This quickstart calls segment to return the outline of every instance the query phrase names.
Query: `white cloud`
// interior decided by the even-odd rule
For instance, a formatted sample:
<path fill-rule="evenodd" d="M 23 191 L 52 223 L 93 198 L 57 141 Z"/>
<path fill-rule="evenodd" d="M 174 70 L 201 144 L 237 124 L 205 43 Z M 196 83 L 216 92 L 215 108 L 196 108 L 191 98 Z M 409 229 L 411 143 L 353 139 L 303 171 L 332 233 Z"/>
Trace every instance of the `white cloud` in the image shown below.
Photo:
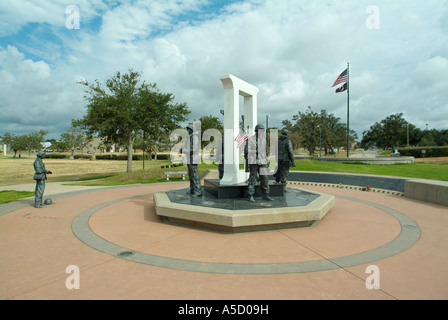
<path fill-rule="evenodd" d="M 29 59 L 25 59 L 23 54 L 18 51 L 15 47 L 9 46 L 6 49 L 0 48 L 0 78 L 6 80 L 0 82 L 1 107 L 0 108 L 2 133 L 7 132 L 13 133 L 44 129 L 51 131 L 62 132 L 71 125 L 71 116 L 80 112 L 72 112 L 73 103 L 80 102 L 81 94 L 71 86 L 63 83 L 56 83 L 52 78 L 52 73 L 49 65 L 43 61 L 39 61 L 35 62 Z"/>
<path fill-rule="evenodd" d="M 10 35 L 20 31 L 20 29 L 30 23 L 46 23 L 53 26 L 65 27 L 65 23 L 67 18 L 66 9 L 69 5 L 77 5 L 82 11 L 80 18 L 84 21 L 88 20 L 94 16 L 98 15 L 98 11 L 106 9 L 105 4 L 100 0 L 77 0 L 72 2 L 64 0 L 53 0 L 49 1 L 43 0 L 23 0 L 19 1 L 13 0 L 2 0 L 0 3 L 0 37 Z"/>
<path fill-rule="evenodd" d="M 448 12 L 447 2 L 433 1 L 418 2 L 378 0 L 375 4 L 380 10 L 380 29 L 370 31 L 365 25 L 367 7 L 372 1 L 322 1 L 300 2 L 295 0 L 267 1 L 252 0 L 232 3 L 218 11 L 200 11 L 214 3 L 210 1 L 142 1 L 124 2 L 80 1 L 81 29 L 68 32 L 65 28 L 65 13 L 66 1 L 41 1 L 1 1 L 0 10 L 4 12 L 0 35 L 10 35 L 31 22 L 46 23 L 51 26 L 41 32 L 51 32 L 59 41 L 48 40 L 39 45 L 35 34 L 35 41 L 17 44 L 14 48 L 0 42 L 3 47 L 0 54 L 2 68 L 0 75 L 8 83 L 2 86 L 9 96 L 0 100 L 2 110 L 17 106 L 26 111 L 25 105 L 34 105 L 37 111 L 43 105 L 42 115 L 51 109 L 54 122 L 67 125 L 66 117 L 79 118 L 84 111 L 82 88 L 75 82 L 80 78 L 103 81 L 118 71 L 126 72 L 129 67 L 141 72 L 147 82 L 156 82 L 162 91 L 174 93 L 179 102 L 186 101 L 192 111 L 192 119 L 211 114 L 219 116 L 223 90 L 218 76 L 231 73 L 259 87 L 259 120 L 264 122 L 264 116 L 269 113 L 272 125 L 280 126 L 283 119 L 290 118 L 310 105 L 316 112 L 324 109 L 346 121 L 346 93 L 335 94 L 331 86 L 336 78 L 346 67 L 347 59 L 351 62 L 350 76 L 351 126 L 359 135 L 371 125 L 393 113 L 403 112 L 407 120 L 422 128 L 429 122 L 436 128 L 447 128 L 447 100 L 448 84 L 446 80 L 448 33 L 446 19 Z M 30 117 L 29 125 L 43 121 L 49 124 L 45 117 Z M 98 28 L 88 29 L 88 20 L 97 17 Z M 20 94 L 17 86 L 26 87 L 27 95 Z M 64 112 L 64 119 L 57 121 L 55 116 Z M 22 118 L 8 111 L 11 119 Z M 54 132 L 64 130 L 61 124 Z M 40 58 L 27 59 L 30 54 Z"/>

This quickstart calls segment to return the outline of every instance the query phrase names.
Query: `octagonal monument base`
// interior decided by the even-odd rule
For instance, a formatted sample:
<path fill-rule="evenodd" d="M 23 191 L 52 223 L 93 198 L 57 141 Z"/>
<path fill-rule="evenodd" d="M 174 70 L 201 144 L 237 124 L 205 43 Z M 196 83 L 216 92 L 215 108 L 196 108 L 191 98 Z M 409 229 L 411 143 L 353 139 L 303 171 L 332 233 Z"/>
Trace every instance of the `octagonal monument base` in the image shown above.
<path fill-rule="evenodd" d="M 284 196 L 274 197 L 274 201 L 268 201 L 256 196 L 255 203 L 248 202 L 247 198 L 219 199 L 203 189 L 202 196 L 197 198 L 189 196 L 189 188 L 163 192 L 155 192 L 154 197 L 156 214 L 162 217 L 163 222 L 210 229 L 226 232 L 245 232 L 286 228 L 307 227 L 322 219 L 335 203 L 335 196 L 294 188 L 288 188 Z"/>

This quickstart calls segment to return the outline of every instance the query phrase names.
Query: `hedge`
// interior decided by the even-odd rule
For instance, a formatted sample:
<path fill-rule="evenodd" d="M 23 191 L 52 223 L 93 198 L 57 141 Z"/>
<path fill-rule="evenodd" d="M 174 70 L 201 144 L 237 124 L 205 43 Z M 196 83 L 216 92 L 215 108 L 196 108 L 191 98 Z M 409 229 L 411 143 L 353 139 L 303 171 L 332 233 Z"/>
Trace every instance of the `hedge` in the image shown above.
<path fill-rule="evenodd" d="M 85 154 L 76 154 L 72 157 L 75 159 L 92 159 L 93 155 Z"/>
<path fill-rule="evenodd" d="M 127 160 L 127 155 L 107 154 L 91 155 L 93 154 L 75 154 L 73 159 L 90 159 L 94 157 L 97 160 Z M 71 156 L 71 154 L 51 153 L 47 153 L 46 156 L 51 159 L 69 159 Z M 170 154 L 160 154 L 156 156 L 158 160 L 170 160 Z M 143 155 L 139 154 L 135 155 L 133 155 L 133 160 L 143 160 Z M 145 154 L 145 160 L 154 160 L 154 155 Z"/>
<path fill-rule="evenodd" d="M 413 156 L 414 158 L 433 157 L 447 157 L 448 155 L 448 147 L 415 147 L 411 148 L 408 148 L 398 149 L 398 153 L 399 152 L 401 156 Z M 422 150 L 426 150 L 425 154 L 422 153 Z"/>
<path fill-rule="evenodd" d="M 46 158 L 53 159 L 69 159 L 72 157 L 71 154 L 52 153 L 46 153 Z M 92 157 L 92 155 L 86 154 L 74 154 L 73 157 L 75 159 L 91 159 Z"/>
<path fill-rule="evenodd" d="M 127 160 L 129 156 L 125 155 L 110 154 L 107 154 L 103 155 L 96 155 L 96 159 L 99 160 Z M 167 154 L 159 154 L 157 157 L 158 160 L 169 160 L 170 156 Z M 134 160 L 143 160 L 143 155 L 137 154 L 139 155 L 134 154 L 132 158 Z M 145 160 L 150 160 L 154 159 L 154 155 L 145 155 Z"/>
<path fill-rule="evenodd" d="M 56 153 L 46 153 L 46 158 L 55 159 L 65 159 L 68 157 L 64 154 Z"/>

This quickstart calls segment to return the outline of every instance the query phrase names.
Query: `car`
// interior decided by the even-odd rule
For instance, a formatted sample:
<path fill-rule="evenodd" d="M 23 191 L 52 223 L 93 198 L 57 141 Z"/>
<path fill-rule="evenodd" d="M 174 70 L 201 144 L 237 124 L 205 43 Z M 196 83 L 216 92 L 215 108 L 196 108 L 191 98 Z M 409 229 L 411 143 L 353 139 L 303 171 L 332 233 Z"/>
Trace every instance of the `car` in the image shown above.
<path fill-rule="evenodd" d="M 94 154 L 96 152 L 92 151 L 88 150 L 90 151 L 87 151 L 87 154 Z"/>

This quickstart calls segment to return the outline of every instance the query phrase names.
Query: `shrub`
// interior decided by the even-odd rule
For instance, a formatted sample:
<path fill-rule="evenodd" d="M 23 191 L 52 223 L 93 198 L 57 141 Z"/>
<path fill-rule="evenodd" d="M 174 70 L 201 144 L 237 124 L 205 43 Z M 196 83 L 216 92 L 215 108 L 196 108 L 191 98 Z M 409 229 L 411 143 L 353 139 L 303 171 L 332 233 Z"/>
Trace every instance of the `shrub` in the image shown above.
<path fill-rule="evenodd" d="M 91 155 L 87 154 L 76 154 L 72 157 L 74 157 L 74 159 L 91 159 Z"/>
<path fill-rule="evenodd" d="M 46 153 L 46 158 L 53 159 L 66 159 L 67 157 L 66 155 L 57 153 Z"/>
<path fill-rule="evenodd" d="M 448 147 L 414 147 L 410 148 L 406 148 L 400 149 L 397 151 L 399 152 L 401 156 L 413 156 L 414 158 L 433 157 L 447 157 L 448 155 Z M 422 150 L 426 150 L 425 154 L 422 153 Z"/>
<path fill-rule="evenodd" d="M 99 160 L 127 160 L 127 155 L 125 154 L 121 155 L 113 154 L 105 154 L 103 155 L 96 155 L 96 159 Z M 157 160 L 169 160 L 170 156 L 167 154 L 160 154 L 157 156 Z M 143 160 L 143 155 L 139 154 L 134 154 L 132 159 L 135 160 Z M 155 158 L 154 155 L 150 154 L 145 154 L 144 158 L 146 159 L 144 160 L 152 160 Z"/>

